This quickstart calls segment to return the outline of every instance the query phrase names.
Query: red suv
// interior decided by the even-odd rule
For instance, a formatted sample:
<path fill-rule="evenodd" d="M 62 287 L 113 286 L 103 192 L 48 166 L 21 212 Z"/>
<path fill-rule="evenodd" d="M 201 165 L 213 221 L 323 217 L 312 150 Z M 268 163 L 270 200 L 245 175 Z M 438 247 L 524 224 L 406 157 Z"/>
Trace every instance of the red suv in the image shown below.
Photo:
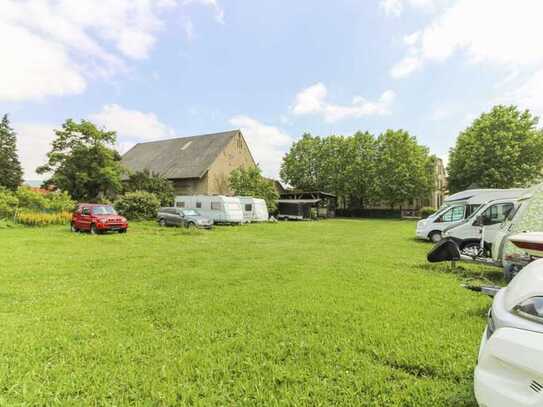
<path fill-rule="evenodd" d="M 117 231 L 120 233 L 126 233 L 128 226 L 128 222 L 125 218 L 117 214 L 113 207 L 109 205 L 80 203 L 72 216 L 71 225 L 71 229 L 73 232 L 84 231 L 90 231 L 91 234 L 97 234 L 109 231 Z"/>

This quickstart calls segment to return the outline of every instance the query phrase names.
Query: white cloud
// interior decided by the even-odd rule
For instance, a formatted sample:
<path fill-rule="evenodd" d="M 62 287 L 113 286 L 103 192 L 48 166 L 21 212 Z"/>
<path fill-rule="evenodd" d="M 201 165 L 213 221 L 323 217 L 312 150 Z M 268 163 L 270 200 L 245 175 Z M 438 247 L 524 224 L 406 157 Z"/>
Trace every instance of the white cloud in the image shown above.
<path fill-rule="evenodd" d="M 44 175 L 37 175 L 35 172 L 36 168 L 46 163 L 47 159 L 46 154 L 51 150 L 51 143 L 55 136 L 54 132 L 55 126 L 48 124 L 20 124 L 14 123 L 13 127 L 17 134 L 17 141 L 18 153 L 24 172 L 24 180 L 31 180 L 44 179 Z"/>
<path fill-rule="evenodd" d="M 99 126 L 103 126 L 108 130 L 113 130 L 117 132 L 118 143 L 117 147 L 121 153 L 125 152 L 135 144 L 139 142 L 151 141 L 175 137 L 175 131 L 171 128 L 160 121 L 155 113 L 127 109 L 116 104 L 111 104 L 104 106 L 100 112 L 89 115 L 89 119 Z"/>
<path fill-rule="evenodd" d="M 536 0 L 459 0 L 443 10 L 426 26 L 403 39 L 406 45 L 406 56 L 390 69 L 390 75 L 395 78 L 406 77 L 430 63 L 441 63 L 456 55 L 466 56 L 468 62 L 474 64 L 482 64 L 503 70 L 506 79 L 496 87 L 501 89 L 502 95 L 498 98 L 501 103 L 515 103 L 534 110 L 539 114 L 543 114 L 543 49 L 540 44 L 543 33 L 543 25 L 540 21 L 540 17 L 543 13 L 543 2 Z"/>
<path fill-rule="evenodd" d="M 417 8 L 422 9 L 433 9 L 435 0 L 381 0 L 380 5 L 387 15 L 398 16 L 402 13 L 404 8 L 406 5 Z"/>
<path fill-rule="evenodd" d="M 332 104 L 327 101 L 327 89 L 325 85 L 319 82 L 301 91 L 296 95 L 294 105 L 291 109 L 292 113 L 297 115 L 314 114 L 322 115 L 327 122 L 333 122 L 345 119 L 362 117 L 372 115 L 382 115 L 390 113 L 390 107 L 396 96 L 394 92 L 390 90 L 383 92 L 378 101 L 372 102 L 360 96 L 354 96 L 350 105 L 340 105 Z"/>
<path fill-rule="evenodd" d="M 230 118 L 230 123 L 242 131 L 255 160 L 260 166 L 265 176 L 274 178 L 278 177 L 281 161 L 285 153 L 293 142 L 293 138 L 278 128 L 273 126 L 266 125 L 250 117 L 241 115 Z"/>

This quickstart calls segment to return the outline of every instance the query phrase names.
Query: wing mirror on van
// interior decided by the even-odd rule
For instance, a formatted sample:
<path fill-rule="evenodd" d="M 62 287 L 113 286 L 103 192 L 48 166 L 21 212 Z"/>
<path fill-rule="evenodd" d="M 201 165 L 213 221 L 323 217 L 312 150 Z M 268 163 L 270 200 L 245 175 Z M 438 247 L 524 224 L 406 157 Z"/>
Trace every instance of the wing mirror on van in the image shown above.
<path fill-rule="evenodd" d="M 491 219 L 487 216 L 483 215 L 479 215 L 481 216 L 478 216 L 473 224 L 474 226 L 478 226 L 480 227 L 488 225 L 491 225 Z"/>

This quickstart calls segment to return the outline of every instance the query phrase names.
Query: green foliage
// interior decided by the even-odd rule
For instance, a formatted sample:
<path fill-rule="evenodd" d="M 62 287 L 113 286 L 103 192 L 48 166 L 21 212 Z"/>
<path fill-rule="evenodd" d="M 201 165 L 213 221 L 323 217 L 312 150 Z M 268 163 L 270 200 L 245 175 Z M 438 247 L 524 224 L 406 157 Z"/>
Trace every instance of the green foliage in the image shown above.
<path fill-rule="evenodd" d="M 39 227 L 62 224 L 68 224 L 70 221 L 72 216 L 71 212 L 49 212 L 51 213 L 43 212 L 37 212 L 26 210 L 18 210 L 15 217 L 15 222 L 28 226 L 35 226 Z"/>
<path fill-rule="evenodd" d="M 230 187 L 236 195 L 243 196 L 249 196 L 264 199 L 270 213 L 274 212 L 277 207 L 277 200 L 279 196 L 274 186 L 272 181 L 266 179 L 261 175 L 261 171 L 259 167 L 252 167 L 245 169 L 242 168 L 232 171 L 229 181 Z"/>
<path fill-rule="evenodd" d="M 18 207 L 34 211 L 61 212 L 74 210 L 75 203 L 66 192 L 55 191 L 44 194 L 26 186 L 22 186 L 17 189 L 16 196 L 19 202 Z"/>
<path fill-rule="evenodd" d="M 118 198 L 114 204 L 116 210 L 122 215 L 131 220 L 138 220 L 151 219 L 155 217 L 160 207 L 160 200 L 152 193 L 144 191 L 137 191 L 133 192 L 128 192 Z"/>
<path fill-rule="evenodd" d="M 0 187 L 0 219 L 13 217 L 17 208 L 19 202 L 17 198 L 13 192 L 4 187 Z"/>
<path fill-rule="evenodd" d="M 116 132 L 98 129 L 92 122 L 84 120 L 78 123 L 69 118 L 62 126 L 61 130 L 55 130 L 56 138 L 52 144 L 52 150 L 47 154 L 48 163 L 36 169 L 39 174 L 52 173 L 51 177 L 45 185 L 53 185 L 62 190 L 67 191 L 75 201 L 92 201 L 113 196 L 116 192 L 121 190 L 121 169 L 119 153 L 112 148 L 116 140 Z"/>
<path fill-rule="evenodd" d="M 539 119 L 528 111 L 521 111 L 515 106 L 509 106 L 497 105 L 488 113 L 484 113 L 458 136 L 455 147 L 450 150 L 448 169 L 449 177 L 449 188 L 451 192 L 457 192 L 475 186 L 482 188 L 507 188 L 527 186 L 540 179 L 543 168 L 543 133 L 537 126 Z"/>
<path fill-rule="evenodd" d="M 124 183 L 124 192 L 145 191 L 155 194 L 159 198 L 161 206 L 165 207 L 168 206 L 172 206 L 174 201 L 174 189 L 172 183 L 167 179 L 162 177 L 158 174 L 153 174 L 148 170 L 142 170 L 129 175 L 129 179 Z"/>
<path fill-rule="evenodd" d="M 436 209 L 431 207 L 422 207 L 419 212 L 420 217 L 422 218 L 426 218 L 436 212 Z"/>
<path fill-rule="evenodd" d="M 23 172 L 17 155 L 16 138 L 16 134 L 10 126 L 8 116 L 4 115 L 0 123 L 0 185 L 14 191 L 21 185 Z"/>
<path fill-rule="evenodd" d="M 377 160 L 376 165 L 378 194 L 383 201 L 394 207 L 412 199 L 427 197 L 432 188 L 434 180 L 434 157 L 430 156 L 427 148 L 418 144 L 416 138 L 410 135 L 406 130 L 387 130 L 377 139 Z"/>
<path fill-rule="evenodd" d="M 12 228 L 0 230 L 0 270 L 2 315 L 0 381 L 2 405 L 110 405 L 181 406 L 185 405 L 338 406 L 474 406 L 473 373 L 490 298 L 459 288 L 460 279 L 444 265 L 429 266 L 426 261 L 427 245 L 413 241 L 414 222 L 383 220 L 330 220 L 323 222 L 260 224 L 241 228 L 217 227 L 212 233 L 184 234 L 178 228 L 158 228 L 155 222 L 132 222 L 129 234 L 101 236 L 69 233 L 67 226 L 43 228 Z M 475 266 L 466 266 L 464 271 L 489 277 L 494 271 Z"/>
<path fill-rule="evenodd" d="M 426 197 L 432 187 L 434 174 L 433 160 L 428 154 L 427 148 L 418 144 L 416 139 L 403 130 L 394 131 L 389 130 L 376 138 L 368 132 L 357 132 L 351 137 L 338 136 L 316 137 L 306 134 L 294 144 L 284 158 L 281 168 L 281 178 L 296 189 L 305 190 L 318 190 L 334 193 L 344 206 L 363 207 L 371 203 L 382 201 L 395 205 L 407 200 Z"/>

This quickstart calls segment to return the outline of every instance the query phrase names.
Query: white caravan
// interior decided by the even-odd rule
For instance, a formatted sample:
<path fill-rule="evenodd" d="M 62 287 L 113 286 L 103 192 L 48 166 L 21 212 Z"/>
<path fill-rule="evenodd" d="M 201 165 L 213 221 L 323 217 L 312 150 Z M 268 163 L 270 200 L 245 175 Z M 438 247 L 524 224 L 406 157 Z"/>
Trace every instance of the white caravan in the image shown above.
<path fill-rule="evenodd" d="M 521 189 L 473 189 L 460 192 L 449 196 L 444 202 L 442 207 L 435 213 L 426 218 L 417 222 L 416 231 L 417 238 L 428 240 L 428 239 L 435 243 L 442 239 L 443 231 L 448 228 L 459 224 L 469 217 L 483 204 L 491 200 L 510 198 L 514 198 L 519 196 L 525 191 Z"/>
<path fill-rule="evenodd" d="M 256 198 L 244 196 L 240 196 L 239 199 L 242 206 L 244 217 L 247 222 L 263 222 L 268 220 L 269 216 L 267 206 L 265 200 L 260 198 Z"/>
<path fill-rule="evenodd" d="M 175 196 L 175 206 L 179 208 L 194 209 L 198 211 L 202 215 L 214 221 L 214 223 L 219 223 L 240 224 L 245 222 L 243 212 L 239 198 L 235 197 L 230 197 L 219 195 L 207 196 L 209 195 L 195 195 L 191 196 Z"/>
<path fill-rule="evenodd" d="M 496 235 L 500 229 L 501 224 L 505 221 L 510 214 L 514 213 L 520 204 L 521 200 L 520 198 L 526 194 L 526 190 L 518 189 L 517 196 L 508 198 L 492 200 L 482 205 L 465 220 L 456 225 L 447 227 L 442 233 L 443 237 L 451 238 L 457 242 L 462 252 L 467 252 L 464 254 L 477 254 L 481 245 L 481 237 L 487 246 L 491 246 L 495 239 Z M 484 237 L 482 232 L 484 226 Z"/>

